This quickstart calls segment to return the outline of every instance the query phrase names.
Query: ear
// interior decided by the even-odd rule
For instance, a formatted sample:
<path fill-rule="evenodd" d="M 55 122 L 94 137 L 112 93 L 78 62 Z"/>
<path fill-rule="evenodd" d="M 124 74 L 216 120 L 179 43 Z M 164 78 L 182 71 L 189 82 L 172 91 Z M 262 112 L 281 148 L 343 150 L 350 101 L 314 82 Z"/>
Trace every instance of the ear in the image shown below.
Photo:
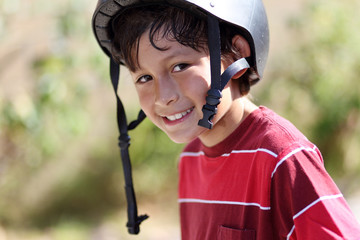
<path fill-rule="evenodd" d="M 232 40 L 232 44 L 234 48 L 238 51 L 241 57 L 249 57 L 251 54 L 251 50 L 249 44 L 245 38 L 240 35 L 235 35 Z M 247 69 L 243 69 L 245 70 L 242 70 L 233 76 L 233 79 L 236 79 L 240 77 L 245 73 Z"/>

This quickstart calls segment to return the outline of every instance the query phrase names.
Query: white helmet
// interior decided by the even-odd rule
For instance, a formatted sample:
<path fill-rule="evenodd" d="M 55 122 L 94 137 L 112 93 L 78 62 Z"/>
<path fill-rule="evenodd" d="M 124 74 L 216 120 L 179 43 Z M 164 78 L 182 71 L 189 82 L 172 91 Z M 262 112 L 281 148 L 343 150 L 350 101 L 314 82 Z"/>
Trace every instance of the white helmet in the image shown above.
<path fill-rule="evenodd" d="M 267 18 L 263 4 L 261 0 L 99 0 L 92 21 L 94 33 L 99 44 L 106 54 L 111 57 L 110 51 L 113 35 L 112 23 L 113 18 L 121 11 L 129 7 L 153 4 L 165 4 L 191 10 L 194 14 L 198 14 L 203 16 L 208 13 L 214 16 L 220 21 L 228 22 L 229 23 L 245 32 L 244 36 L 248 41 L 251 48 L 251 59 L 250 66 L 256 70 L 260 77 L 262 77 L 268 55 L 269 43 L 269 34 Z M 116 30 L 121 32 L 121 29 Z"/>

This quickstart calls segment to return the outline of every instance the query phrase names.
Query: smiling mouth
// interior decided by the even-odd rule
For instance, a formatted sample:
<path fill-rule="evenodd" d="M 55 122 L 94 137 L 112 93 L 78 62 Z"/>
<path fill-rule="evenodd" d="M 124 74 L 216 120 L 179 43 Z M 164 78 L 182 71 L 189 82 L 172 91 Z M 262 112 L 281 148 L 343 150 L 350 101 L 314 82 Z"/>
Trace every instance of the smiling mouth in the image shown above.
<path fill-rule="evenodd" d="M 170 121 L 173 121 L 178 120 L 182 118 L 191 112 L 194 108 L 191 108 L 183 112 L 168 116 L 166 116 L 164 117 Z"/>

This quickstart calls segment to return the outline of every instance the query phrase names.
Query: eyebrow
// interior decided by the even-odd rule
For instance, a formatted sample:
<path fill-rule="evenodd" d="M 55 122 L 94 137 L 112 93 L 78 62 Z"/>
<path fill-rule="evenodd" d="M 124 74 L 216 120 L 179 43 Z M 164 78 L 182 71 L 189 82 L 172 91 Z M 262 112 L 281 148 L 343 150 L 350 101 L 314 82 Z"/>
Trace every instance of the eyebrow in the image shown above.
<path fill-rule="evenodd" d="M 185 48 L 178 49 L 174 50 L 171 52 L 166 56 L 162 59 L 161 58 L 161 62 L 168 62 L 169 60 L 174 58 L 180 55 L 182 55 L 187 56 L 188 54 L 187 53 L 183 53 L 184 51 L 184 49 L 189 48 L 196 51 L 196 50 L 186 46 L 184 46 Z M 136 62 L 136 66 L 134 66 L 134 71 L 131 72 L 136 73 L 139 71 L 140 71 L 141 67 L 139 60 L 139 51 L 137 47 Z M 163 51 L 156 48 L 154 48 L 158 50 L 161 52 L 169 51 L 172 48 L 170 47 L 169 47 L 165 49 L 167 50 L 163 50 Z M 149 46 L 153 47 L 152 45 Z"/>

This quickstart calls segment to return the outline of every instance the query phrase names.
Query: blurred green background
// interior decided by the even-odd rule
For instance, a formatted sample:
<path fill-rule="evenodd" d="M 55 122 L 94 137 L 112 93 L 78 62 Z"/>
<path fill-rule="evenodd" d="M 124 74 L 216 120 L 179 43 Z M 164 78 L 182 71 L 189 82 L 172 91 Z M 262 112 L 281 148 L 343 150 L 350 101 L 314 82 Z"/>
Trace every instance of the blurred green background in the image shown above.
<path fill-rule="evenodd" d="M 91 30 L 91 17 L 97 1 L 43 0 L 0 0 L 0 240 L 31 239 L 72 240 L 91 239 L 95 240 L 126 239 L 180 239 L 177 206 L 177 159 L 183 145 L 174 144 L 147 120 L 131 133 L 132 141 L 131 152 L 137 196 L 139 204 L 139 212 L 151 215 L 150 219 L 143 223 L 140 236 L 128 236 L 125 229 L 126 217 L 122 170 L 117 145 L 117 129 L 115 117 L 115 102 L 108 74 L 108 60 L 97 45 Z M 338 1 L 334 0 L 296 1 L 275 0 L 265 4 L 267 8 L 271 33 L 270 55 L 264 80 L 252 89 L 252 94 L 255 102 L 269 107 L 290 120 L 314 142 L 322 151 L 327 169 L 347 198 L 359 219 L 360 141 L 360 88 L 357 82 L 360 71 L 360 17 L 358 13 L 360 2 L 356 0 Z M 139 109 L 128 73 L 122 68 L 120 93 L 126 105 L 129 120 L 134 119 Z"/>

